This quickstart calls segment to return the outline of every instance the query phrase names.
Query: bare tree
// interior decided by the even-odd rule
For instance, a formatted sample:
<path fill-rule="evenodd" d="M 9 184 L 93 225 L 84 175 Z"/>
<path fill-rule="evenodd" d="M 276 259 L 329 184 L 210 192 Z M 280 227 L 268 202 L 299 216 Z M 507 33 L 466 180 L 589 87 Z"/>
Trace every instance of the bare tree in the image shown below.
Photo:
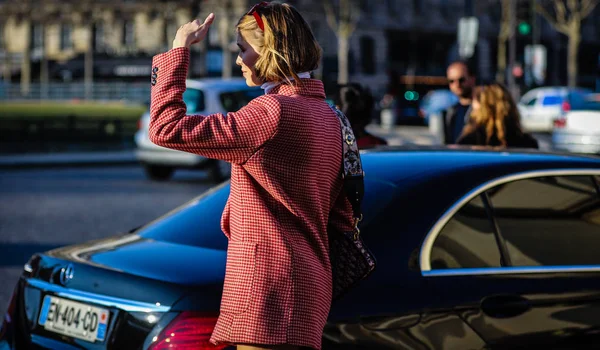
<path fill-rule="evenodd" d="M 513 33 L 514 29 L 510 24 L 511 9 L 510 2 L 513 0 L 501 0 L 502 14 L 499 34 L 498 37 L 497 62 L 497 66 L 496 81 L 503 83 L 505 82 L 507 64 L 506 57 L 506 43 Z"/>
<path fill-rule="evenodd" d="M 221 14 L 219 17 L 218 27 L 219 35 L 219 41 L 221 46 L 223 58 L 222 61 L 222 78 L 230 78 L 232 75 L 232 57 L 230 49 L 230 45 L 232 40 L 231 29 L 232 22 L 230 17 L 232 12 L 233 5 L 230 0 L 221 0 L 220 5 Z"/>
<path fill-rule="evenodd" d="M 554 17 L 543 4 L 536 3 L 535 10 L 545 18 L 550 24 L 554 28 L 559 32 L 568 36 L 568 84 L 571 88 L 577 85 L 577 79 L 578 69 L 577 62 L 579 45 L 581 41 L 581 21 L 588 16 L 599 2 L 598 0 L 566 0 L 566 5 L 564 0 L 552 0 L 554 11 Z"/>
<path fill-rule="evenodd" d="M 349 82 L 349 64 L 348 60 L 349 48 L 349 40 L 355 29 L 360 16 L 360 9 L 358 0 L 337 0 L 337 7 L 332 0 L 325 0 L 324 5 L 327 22 L 336 35 L 338 47 L 338 84 L 344 84 Z"/>

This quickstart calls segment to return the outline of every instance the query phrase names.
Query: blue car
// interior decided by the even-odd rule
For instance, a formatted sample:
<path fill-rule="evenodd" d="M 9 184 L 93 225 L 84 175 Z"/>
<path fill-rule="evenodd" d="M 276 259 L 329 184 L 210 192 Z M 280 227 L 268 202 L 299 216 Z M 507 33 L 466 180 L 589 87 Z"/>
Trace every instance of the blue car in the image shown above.
<path fill-rule="evenodd" d="M 465 148 L 448 149 L 383 147 L 363 153 L 366 193 L 361 234 L 379 262 L 375 272 L 333 305 L 323 336 L 323 349 L 544 349 L 591 349 L 600 345 L 600 253 L 600 158 L 519 150 L 490 151 Z M 225 269 L 227 241 L 220 229 L 220 216 L 229 193 L 229 183 L 225 183 L 138 229 L 102 240 L 68 246 L 34 255 L 25 265 L 13 295 L 0 332 L 0 349 L 215 349 L 207 343 L 218 316 Z"/>

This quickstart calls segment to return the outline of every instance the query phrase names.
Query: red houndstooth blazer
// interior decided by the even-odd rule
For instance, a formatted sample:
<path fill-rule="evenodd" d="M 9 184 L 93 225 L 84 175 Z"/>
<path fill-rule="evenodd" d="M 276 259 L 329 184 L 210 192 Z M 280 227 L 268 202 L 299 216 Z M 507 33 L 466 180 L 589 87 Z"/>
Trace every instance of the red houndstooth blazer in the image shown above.
<path fill-rule="evenodd" d="M 182 95 L 185 90 L 189 59 L 189 49 L 178 48 L 153 57 L 150 138 L 157 145 L 232 162 L 231 192 L 220 223 L 229 240 L 225 278 L 219 318 L 211 338 L 212 343 L 289 344 L 320 349 L 322 333 L 329 312 L 331 300 L 331 268 L 328 253 L 327 226 L 331 224 L 340 230 L 352 230 L 352 213 L 350 204 L 343 193 L 341 176 L 342 154 L 340 123 L 326 102 L 323 84 L 319 80 L 305 79 L 297 86 L 282 84 L 236 112 L 204 116 L 187 114 Z"/>

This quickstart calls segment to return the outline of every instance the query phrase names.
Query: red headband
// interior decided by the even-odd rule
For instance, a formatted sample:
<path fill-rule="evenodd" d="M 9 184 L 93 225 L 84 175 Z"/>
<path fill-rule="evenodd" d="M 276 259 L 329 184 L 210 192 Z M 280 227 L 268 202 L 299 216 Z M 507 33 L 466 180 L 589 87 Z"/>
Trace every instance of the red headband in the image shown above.
<path fill-rule="evenodd" d="M 253 15 L 260 29 L 264 32 L 264 23 L 259 13 L 258 14 L 258 9 L 259 9 L 268 5 L 268 3 L 264 1 L 253 6 L 247 14 L 248 15 Z"/>

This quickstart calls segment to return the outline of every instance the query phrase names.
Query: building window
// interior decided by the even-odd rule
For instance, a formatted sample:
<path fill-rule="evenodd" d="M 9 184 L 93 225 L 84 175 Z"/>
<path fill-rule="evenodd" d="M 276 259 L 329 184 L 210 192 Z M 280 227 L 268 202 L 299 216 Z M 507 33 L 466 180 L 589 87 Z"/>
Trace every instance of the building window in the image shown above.
<path fill-rule="evenodd" d="M 393 15 L 397 15 L 399 11 L 399 7 L 398 0 L 387 0 L 387 10 L 389 14 Z"/>
<path fill-rule="evenodd" d="M 72 25 L 70 24 L 62 24 L 61 27 L 60 34 L 61 32 L 60 39 L 60 49 L 63 50 L 68 50 L 73 48 L 72 35 Z"/>
<path fill-rule="evenodd" d="M 94 50 L 98 52 L 104 51 L 105 49 L 105 27 L 103 22 L 98 22 L 94 24 L 93 29 L 93 41 Z"/>
<path fill-rule="evenodd" d="M 123 45 L 125 45 L 129 47 L 134 47 L 135 45 L 135 31 L 134 22 L 130 20 L 126 20 L 124 24 L 123 29 Z"/>
<path fill-rule="evenodd" d="M 5 50 L 4 29 L 4 23 L 1 23 L 0 21 L 0 50 Z"/>
<path fill-rule="evenodd" d="M 369 2 L 366 0 L 361 0 L 360 3 L 360 8 L 361 12 L 366 13 L 368 13 L 367 14 L 372 12 L 371 9 Z"/>
<path fill-rule="evenodd" d="M 174 39 L 177 32 L 178 27 L 176 22 L 175 21 L 171 19 L 167 19 L 164 27 L 165 31 L 164 35 L 165 37 L 165 43 L 169 49 Z M 209 42 L 211 33 L 212 32 L 216 31 L 215 26 L 212 26 L 213 29 L 209 29 Z"/>
<path fill-rule="evenodd" d="M 360 37 L 361 66 L 361 70 L 363 74 L 372 75 L 376 73 L 375 60 L 375 42 L 373 38 L 366 36 Z"/>
<path fill-rule="evenodd" d="M 422 16 L 423 14 L 423 0 L 413 0 L 413 11 L 415 16 Z"/>
<path fill-rule="evenodd" d="M 31 49 L 35 49 L 42 48 L 44 44 L 44 29 L 42 25 L 38 23 L 37 23 L 32 26 L 31 33 Z"/>

